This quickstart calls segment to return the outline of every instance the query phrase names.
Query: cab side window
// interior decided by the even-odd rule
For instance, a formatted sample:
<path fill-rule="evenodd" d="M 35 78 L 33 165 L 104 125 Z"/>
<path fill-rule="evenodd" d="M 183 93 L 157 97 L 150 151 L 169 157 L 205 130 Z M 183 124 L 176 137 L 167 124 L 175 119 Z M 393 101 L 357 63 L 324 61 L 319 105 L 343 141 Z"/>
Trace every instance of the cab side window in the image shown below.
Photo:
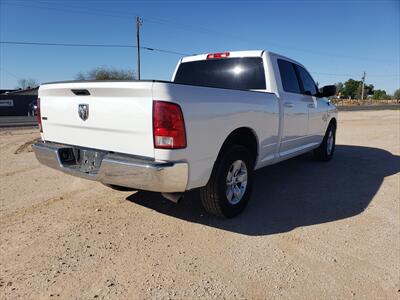
<path fill-rule="evenodd" d="M 296 65 L 297 70 L 301 81 L 303 86 L 303 94 L 314 96 L 318 93 L 316 85 L 312 77 L 311 76 L 303 67 Z"/>
<path fill-rule="evenodd" d="M 301 92 L 300 86 L 299 83 L 293 63 L 280 59 L 277 60 L 283 88 L 283 90 L 287 92 L 296 93 L 300 94 Z"/>

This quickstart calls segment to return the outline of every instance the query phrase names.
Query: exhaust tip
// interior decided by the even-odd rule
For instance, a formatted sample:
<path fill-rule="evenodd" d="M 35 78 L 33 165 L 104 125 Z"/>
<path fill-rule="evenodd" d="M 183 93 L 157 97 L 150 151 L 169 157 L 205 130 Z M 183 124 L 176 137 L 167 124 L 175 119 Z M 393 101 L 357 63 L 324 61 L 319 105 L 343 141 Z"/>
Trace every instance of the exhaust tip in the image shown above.
<path fill-rule="evenodd" d="M 183 197 L 183 193 L 161 193 L 163 197 L 177 204 L 180 202 Z"/>

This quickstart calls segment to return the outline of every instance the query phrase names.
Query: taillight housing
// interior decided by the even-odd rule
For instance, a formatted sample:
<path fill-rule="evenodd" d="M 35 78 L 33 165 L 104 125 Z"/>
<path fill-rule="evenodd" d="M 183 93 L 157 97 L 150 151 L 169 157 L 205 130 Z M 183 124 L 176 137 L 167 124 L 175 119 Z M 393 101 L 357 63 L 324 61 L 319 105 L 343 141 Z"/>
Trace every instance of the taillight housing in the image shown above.
<path fill-rule="evenodd" d="M 161 149 L 180 149 L 186 147 L 186 136 L 184 120 L 183 116 L 182 111 L 179 105 L 174 103 L 161 101 L 153 101 L 153 129 L 154 147 Z"/>
<path fill-rule="evenodd" d="M 40 106 L 40 98 L 38 98 L 37 101 L 37 105 L 36 112 L 38 125 L 40 132 L 43 132 L 42 125 L 41 111 Z"/>
<path fill-rule="evenodd" d="M 217 53 L 212 53 L 207 55 L 207 59 L 213 59 L 226 58 L 230 56 L 230 52 L 221 52 Z"/>

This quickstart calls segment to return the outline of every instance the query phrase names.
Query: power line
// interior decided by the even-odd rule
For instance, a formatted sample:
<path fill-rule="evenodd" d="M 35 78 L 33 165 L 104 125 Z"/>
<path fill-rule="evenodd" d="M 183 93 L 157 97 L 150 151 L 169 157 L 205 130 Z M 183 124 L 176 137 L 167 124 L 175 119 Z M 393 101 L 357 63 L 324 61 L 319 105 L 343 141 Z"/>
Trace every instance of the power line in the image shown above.
<path fill-rule="evenodd" d="M 356 74 L 340 73 L 333 73 L 315 72 L 310 72 L 310 73 L 318 75 L 333 76 L 345 76 L 356 77 L 360 76 L 360 74 Z M 369 77 L 399 77 L 400 75 L 400 74 L 369 74 Z"/>
<path fill-rule="evenodd" d="M 97 13 L 93 13 L 93 9 L 95 11 L 97 10 L 94 8 L 90 10 L 88 10 L 76 7 L 64 5 L 64 3 L 62 8 L 58 7 L 39 6 L 36 4 L 47 4 L 47 2 L 42 2 L 38 1 L 38 3 L 26 3 L 22 4 L 16 3 L 11 3 L 3 2 L 4 5 L 20 7 L 31 8 L 60 11 L 65 12 L 70 12 L 79 13 L 87 15 L 104 16 L 110 17 L 121 18 L 121 15 L 111 14 L 108 12 L 101 13 L 101 14 Z M 127 16 L 123 16 L 123 18 L 128 18 Z M 56 4 L 57 6 L 57 3 L 52 3 L 53 5 Z M 64 8 L 69 8 L 70 9 L 66 9 Z M 103 11 L 98 11 L 101 12 Z"/>
<path fill-rule="evenodd" d="M 33 42 L 11 41 L 0 41 L 0 44 L 16 45 L 47 46 L 72 47 L 89 47 L 112 48 L 137 48 L 137 45 L 115 44 L 92 44 L 70 43 L 60 43 L 38 42 Z M 183 56 L 189 56 L 194 54 L 191 54 L 162 49 L 143 46 L 138 47 L 148 51 L 154 51 L 158 52 Z M 360 76 L 359 74 L 337 73 L 312 72 L 311 72 L 309 72 L 316 75 L 331 76 L 345 76 L 356 77 Z M 370 74 L 369 77 L 399 77 L 399 74 Z"/>
<path fill-rule="evenodd" d="M 10 5 L 43 9 L 57 10 L 66 12 L 71 11 L 86 14 L 99 15 L 112 17 L 132 19 L 132 14 L 141 15 L 143 14 L 128 12 L 130 13 L 112 10 L 103 10 L 96 8 L 90 8 L 90 10 L 82 7 L 61 4 L 63 8 L 51 6 L 42 6 L 48 4 L 51 5 L 58 5 L 58 3 L 52 3 L 45 1 L 37 1 L 36 6 L 32 6 L 30 2 L 27 6 L 25 2 L 21 2 L 25 4 L 8 3 L 4 2 L 5 5 Z M 235 41 L 243 42 L 251 44 L 260 43 L 260 40 L 255 41 L 250 39 L 239 38 L 235 35 L 219 32 L 213 29 L 207 28 L 202 26 L 185 24 L 164 19 L 156 18 L 143 17 L 141 18 L 147 22 L 164 25 L 169 24 L 179 28 L 180 30 L 195 31 L 203 33 L 212 33 L 216 35 L 224 36 L 226 38 L 235 39 Z M 310 53 L 316 55 L 350 59 L 355 60 L 382 61 L 392 61 L 388 59 L 380 59 L 358 56 L 345 55 L 347 54 L 324 53 L 310 49 L 305 49 L 268 41 L 265 44 L 281 48 L 295 50 L 297 51 Z M 37 6 L 38 3 L 41 6 Z"/>
<path fill-rule="evenodd" d="M 0 44 L 15 45 L 20 45 L 43 46 L 49 46 L 72 47 L 88 47 L 111 48 L 137 48 L 137 45 L 119 44 L 93 44 L 71 43 L 60 43 L 38 42 L 34 42 L 12 41 L 0 41 Z M 140 49 L 165 53 L 179 55 L 184 56 L 188 56 L 193 54 L 189 54 L 175 51 L 148 47 L 144 46 L 140 46 Z"/>

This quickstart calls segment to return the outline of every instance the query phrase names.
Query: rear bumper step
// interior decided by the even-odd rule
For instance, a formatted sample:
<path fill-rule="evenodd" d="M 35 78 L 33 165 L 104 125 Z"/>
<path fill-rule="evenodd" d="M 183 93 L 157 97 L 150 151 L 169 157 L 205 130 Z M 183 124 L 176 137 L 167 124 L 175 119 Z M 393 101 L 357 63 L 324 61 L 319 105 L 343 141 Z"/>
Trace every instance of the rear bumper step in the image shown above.
<path fill-rule="evenodd" d="M 187 163 L 181 162 L 159 162 L 146 160 L 132 157 L 127 155 L 104 152 L 100 153 L 101 161 L 98 169 L 90 172 L 83 172 L 79 166 L 68 163 L 63 163 L 60 153 L 66 149 L 80 149 L 80 148 L 67 145 L 45 142 L 38 142 L 32 146 L 36 156 L 40 163 L 47 166 L 64 172 L 65 173 L 87 179 L 101 182 L 105 184 L 111 184 L 143 190 L 168 193 L 181 192 L 185 192 L 188 180 L 188 167 Z"/>

